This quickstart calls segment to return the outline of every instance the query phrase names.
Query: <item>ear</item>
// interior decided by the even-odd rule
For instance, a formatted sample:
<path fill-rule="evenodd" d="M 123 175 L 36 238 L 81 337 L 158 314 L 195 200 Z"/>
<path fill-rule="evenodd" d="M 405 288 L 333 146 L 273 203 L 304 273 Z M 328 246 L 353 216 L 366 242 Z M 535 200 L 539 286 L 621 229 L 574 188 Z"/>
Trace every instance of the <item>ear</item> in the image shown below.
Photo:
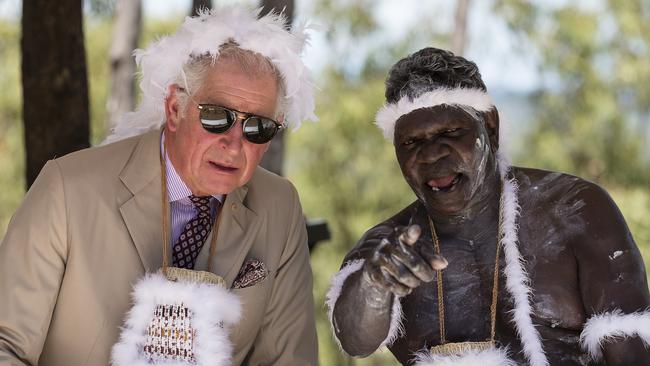
<path fill-rule="evenodd" d="M 499 149 L 499 114 L 497 109 L 493 106 L 489 111 L 483 113 L 485 122 L 485 126 L 488 134 L 492 151 L 495 152 Z"/>
<path fill-rule="evenodd" d="M 165 100 L 166 129 L 169 131 L 174 132 L 176 131 L 180 122 L 182 114 L 181 107 L 179 101 L 178 92 L 183 92 L 181 87 L 175 84 L 173 84 L 168 87 L 168 91 L 167 96 Z"/>

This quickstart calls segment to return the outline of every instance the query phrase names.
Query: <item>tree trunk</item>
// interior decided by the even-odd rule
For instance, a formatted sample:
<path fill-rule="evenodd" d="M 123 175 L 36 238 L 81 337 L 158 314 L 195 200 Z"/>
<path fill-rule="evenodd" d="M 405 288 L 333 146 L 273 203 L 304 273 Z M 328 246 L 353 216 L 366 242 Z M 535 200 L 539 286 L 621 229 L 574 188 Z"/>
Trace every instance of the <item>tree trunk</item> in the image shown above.
<path fill-rule="evenodd" d="M 135 86 L 134 77 L 137 70 L 135 60 L 132 53 L 137 47 L 141 31 L 141 0 L 118 0 L 115 9 L 114 20 L 111 44 L 109 53 L 111 69 L 111 88 L 107 103 L 107 119 L 109 128 L 115 127 L 120 117 L 125 113 L 134 109 L 135 105 Z"/>
<path fill-rule="evenodd" d="M 191 16 L 195 16 L 198 15 L 198 10 L 204 8 L 211 9 L 212 7 L 212 1 L 210 0 L 193 0 L 192 2 L 192 6 L 190 14 Z"/>
<path fill-rule="evenodd" d="M 89 146 L 90 125 L 89 120 L 88 89 L 82 21 L 82 0 L 30 0 L 23 3 L 21 47 L 22 57 L 23 110 L 26 157 L 26 186 L 30 187 L 46 161 Z"/>
<path fill-rule="evenodd" d="M 470 0 L 457 0 L 457 4 L 455 16 L 455 27 L 452 40 L 452 52 L 459 56 L 463 55 L 466 43 L 467 21 Z"/>
<path fill-rule="evenodd" d="M 260 164 L 264 168 L 277 174 L 282 176 L 283 170 L 284 142 L 285 138 L 284 132 L 280 132 L 274 137 L 268 150 L 265 154 Z M 294 9 L 294 0 L 262 0 L 261 5 L 263 8 L 260 16 L 263 16 L 275 9 L 275 12 L 283 12 L 287 20 L 286 26 L 289 30 L 293 21 Z"/>

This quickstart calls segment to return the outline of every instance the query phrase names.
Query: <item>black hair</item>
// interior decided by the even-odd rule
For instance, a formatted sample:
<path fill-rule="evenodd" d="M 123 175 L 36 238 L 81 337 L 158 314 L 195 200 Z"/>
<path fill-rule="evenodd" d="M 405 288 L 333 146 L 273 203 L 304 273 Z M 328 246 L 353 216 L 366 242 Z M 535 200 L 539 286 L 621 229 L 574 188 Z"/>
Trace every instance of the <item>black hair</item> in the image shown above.
<path fill-rule="evenodd" d="M 390 70 L 386 82 L 385 98 L 388 103 L 394 103 L 406 95 L 412 100 L 429 91 L 442 88 L 471 88 L 487 91 L 476 64 L 462 57 L 455 55 L 451 52 L 431 47 L 420 50 L 398 61 Z"/>

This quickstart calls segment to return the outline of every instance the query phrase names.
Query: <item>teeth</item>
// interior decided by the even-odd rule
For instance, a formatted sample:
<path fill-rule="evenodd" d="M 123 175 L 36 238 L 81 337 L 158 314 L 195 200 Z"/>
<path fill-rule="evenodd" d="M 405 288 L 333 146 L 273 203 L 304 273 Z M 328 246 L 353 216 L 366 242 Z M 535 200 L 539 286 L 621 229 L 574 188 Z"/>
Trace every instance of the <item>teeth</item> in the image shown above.
<path fill-rule="evenodd" d="M 449 189 L 459 182 L 460 180 L 460 175 L 457 175 L 452 181 L 448 187 Z M 433 186 L 431 186 L 431 190 L 435 192 L 440 191 L 441 189 L 441 188 Z M 446 187 L 445 189 L 447 189 Z"/>

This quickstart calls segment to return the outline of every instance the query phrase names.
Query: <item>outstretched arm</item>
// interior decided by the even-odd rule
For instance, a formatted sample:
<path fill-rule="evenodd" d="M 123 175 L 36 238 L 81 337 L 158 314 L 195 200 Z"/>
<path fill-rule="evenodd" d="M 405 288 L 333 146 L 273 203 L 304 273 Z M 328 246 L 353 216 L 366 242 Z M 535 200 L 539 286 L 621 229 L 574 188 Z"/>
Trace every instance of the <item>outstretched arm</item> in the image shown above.
<path fill-rule="evenodd" d="M 446 261 L 434 253 L 431 245 L 424 245 L 420 240 L 420 228 L 416 225 L 406 227 L 400 226 L 394 221 L 389 220 L 368 231 L 345 259 L 343 268 L 334 278 L 328 298 L 328 302 L 333 330 L 344 351 L 354 356 L 367 356 L 383 345 L 388 345 L 399 336 L 401 325 L 401 307 L 399 299 L 424 282 L 429 282 L 434 279 L 436 269 L 443 269 L 446 265 Z"/>
<path fill-rule="evenodd" d="M 580 288 L 584 306 L 588 319 L 581 336 L 583 347 L 589 350 L 594 358 L 604 358 L 608 365 L 650 365 L 650 352 L 647 348 L 650 344 L 650 298 L 643 260 L 622 215 L 608 194 L 602 188 L 589 183 L 578 195 L 577 199 L 586 203 L 582 213 L 586 226 L 581 236 L 577 238 L 574 248 L 578 263 Z"/>

